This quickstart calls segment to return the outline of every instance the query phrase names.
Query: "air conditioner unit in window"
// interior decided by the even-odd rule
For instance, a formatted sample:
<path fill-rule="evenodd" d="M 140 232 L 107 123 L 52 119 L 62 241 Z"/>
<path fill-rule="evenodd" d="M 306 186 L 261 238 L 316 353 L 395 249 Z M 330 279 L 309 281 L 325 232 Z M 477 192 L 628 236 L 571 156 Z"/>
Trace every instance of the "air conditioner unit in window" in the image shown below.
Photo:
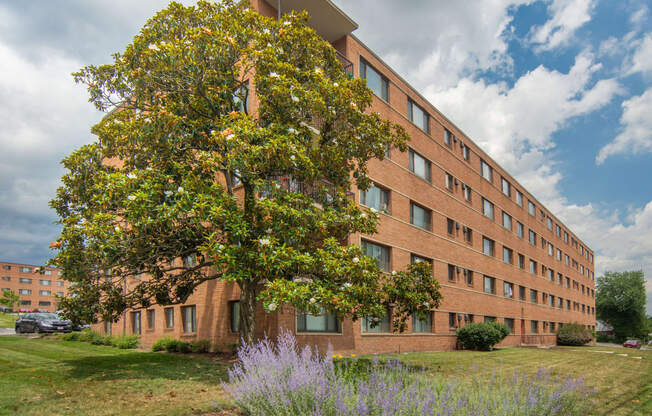
<path fill-rule="evenodd" d="M 457 313 L 457 317 L 458 321 L 462 321 L 464 317 L 464 314 L 460 314 L 462 313 L 458 314 Z"/>
<path fill-rule="evenodd" d="M 456 178 L 455 177 L 454 182 L 454 183 L 456 187 L 459 183 L 458 179 Z"/>
<path fill-rule="evenodd" d="M 460 229 L 460 225 L 457 221 L 455 224 L 456 229 L 459 230 Z"/>
<path fill-rule="evenodd" d="M 465 234 L 468 230 L 468 227 L 464 226 L 463 225 L 462 229 Z"/>
<path fill-rule="evenodd" d="M 458 265 L 456 268 L 457 273 L 459 274 L 461 271 L 461 269 Z"/>

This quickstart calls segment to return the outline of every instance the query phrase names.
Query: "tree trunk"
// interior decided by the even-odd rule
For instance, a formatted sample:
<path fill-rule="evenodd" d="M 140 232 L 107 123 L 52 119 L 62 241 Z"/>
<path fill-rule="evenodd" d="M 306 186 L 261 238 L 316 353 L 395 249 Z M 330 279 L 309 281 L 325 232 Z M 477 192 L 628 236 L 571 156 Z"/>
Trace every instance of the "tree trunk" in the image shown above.
<path fill-rule="evenodd" d="M 239 282 L 240 290 L 241 288 L 240 305 L 240 323 L 239 325 L 240 335 L 242 342 L 250 344 L 256 341 L 256 305 L 257 287 L 256 283 L 248 280 Z"/>

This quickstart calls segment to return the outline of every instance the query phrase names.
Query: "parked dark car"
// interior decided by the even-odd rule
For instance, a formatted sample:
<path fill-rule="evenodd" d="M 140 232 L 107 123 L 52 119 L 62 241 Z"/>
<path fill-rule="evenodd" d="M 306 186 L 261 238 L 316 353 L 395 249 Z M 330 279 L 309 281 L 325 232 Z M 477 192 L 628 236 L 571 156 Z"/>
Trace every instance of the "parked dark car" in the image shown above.
<path fill-rule="evenodd" d="M 53 313 L 27 313 L 19 317 L 15 324 L 15 331 L 17 334 L 34 332 L 35 333 L 68 332 L 72 330 L 70 321 L 62 319 L 57 315 Z"/>
<path fill-rule="evenodd" d="M 641 341 L 637 340 L 627 340 L 624 344 L 623 342 L 623 347 L 632 348 L 637 348 L 637 349 L 641 348 Z"/>

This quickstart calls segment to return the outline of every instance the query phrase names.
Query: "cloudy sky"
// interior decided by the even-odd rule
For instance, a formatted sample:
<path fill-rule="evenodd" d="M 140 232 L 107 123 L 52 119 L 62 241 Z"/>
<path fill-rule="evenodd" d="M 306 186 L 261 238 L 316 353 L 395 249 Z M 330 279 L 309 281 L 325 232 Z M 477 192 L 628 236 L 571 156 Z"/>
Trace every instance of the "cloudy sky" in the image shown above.
<path fill-rule="evenodd" d="M 399 72 L 580 236 L 596 253 L 596 276 L 606 270 L 644 269 L 648 278 L 648 311 L 652 314 L 652 12 L 649 0 L 487 0 L 483 1 L 413 0 L 333 0 L 361 26 L 355 34 Z M 148 18 L 168 2 L 155 0 L 0 0 L 0 260 L 43 264 L 52 254 L 46 246 L 59 235 L 54 214 L 48 207 L 63 171 L 58 161 L 74 149 L 92 140 L 88 129 L 101 117 L 88 102 L 84 88 L 75 84 L 70 74 L 85 65 L 109 62 L 111 52 L 121 51 Z"/>

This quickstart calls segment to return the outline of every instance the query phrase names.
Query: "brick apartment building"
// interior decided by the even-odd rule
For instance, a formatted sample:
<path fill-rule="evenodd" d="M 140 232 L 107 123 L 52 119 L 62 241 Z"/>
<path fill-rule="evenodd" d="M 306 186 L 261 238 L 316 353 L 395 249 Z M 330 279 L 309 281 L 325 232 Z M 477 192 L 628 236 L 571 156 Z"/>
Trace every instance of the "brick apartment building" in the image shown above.
<path fill-rule="evenodd" d="M 60 278 L 61 273 L 58 269 L 50 267 L 45 267 L 43 275 L 39 272 L 40 266 L 24 264 L 19 264 L 7 262 L 0 262 L 0 291 L 4 292 L 10 290 L 19 295 L 20 299 L 18 309 L 31 311 L 37 309 L 40 311 L 54 312 L 57 308 L 56 295 L 65 295 L 71 282 L 65 282 Z"/>
<path fill-rule="evenodd" d="M 392 151 L 387 160 L 370 162 L 369 175 L 376 186 L 365 192 L 355 191 L 355 200 L 382 213 L 377 235 L 351 235 L 349 243 L 361 245 L 367 254 L 376 258 L 386 271 L 403 268 L 412 261 L 429 261 L 440 283 L 444 301 L 427 320 L 413 319 L 403 334 L 390 333 L 389 319 L 372 328 L 365 320 L 339 322 L 333 317 L 304 315 L 290 307 L 281 307 L 274 315 L 259 310 L 259 331 L 273 337 L 283 328 L 291 330 L 301 343 L 315 345 L 324 351 L 329 343 L 340 353 L 364 353 L 455 349 L 456 343 L 455 330 L 466 323 L 493 320 L 505 323 L 513 332 L 500 345 L 555 344 L 555 331 L 566 322 L 577 322 L 595 328 L 594 253 L 543 205 L 439 111 L 351 33 L 358 26 L 329 0 L 252 0 L 253 7 L 263 15 L 277 16 L 276 5 L 281 4 L 282 14 L 294 9 L 306 9 L 311 16 L 310 25 L 337 49 L 344 67 L 351 75 L 363 77 L 375 95 L 371 110 L 405 127 L 411 138 L 409 152 Z M 239 290 L 235 285 L 212 281 L 201 285 L 186 304 L 127 312 L 119 322 L 97 324 L 106 333 L 138 333 L 146 345 L 163 336 L 173 336 L 184 340 L 209 339 L 218 347 L 236 343 L 238 338 Z"/>

